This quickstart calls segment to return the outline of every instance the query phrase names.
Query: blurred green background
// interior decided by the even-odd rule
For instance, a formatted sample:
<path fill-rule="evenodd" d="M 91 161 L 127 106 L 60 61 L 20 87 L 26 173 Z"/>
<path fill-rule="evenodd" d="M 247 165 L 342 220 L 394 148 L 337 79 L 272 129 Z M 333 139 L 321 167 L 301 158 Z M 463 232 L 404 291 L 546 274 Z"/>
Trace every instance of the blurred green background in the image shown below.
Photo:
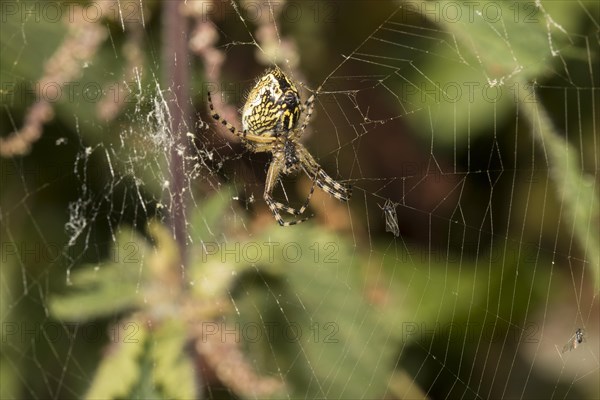
<path fill-rule="evenodd" d="M 176 108 L 190 109 L 185 134 L 185 257 L 170 233 L 173 188 L 169 100 L 176 78 L 165 75 L 165 13 L 160 2 L 81 3 L 8 1 L 2 3 L 0 88 L 2 97 L 1 130 L 5 152 L 12 134 L 33 119 L 31 107 L 45 97 L 53 113 L 27 154 L 1 157 L 2 312 L 1 398 L 598 398 L 598 355 L 599 220 L 598 201 L 598 5 L 594 2 L 439 2 L 361 1 L 339 2 L 192 2 L 180 8 L 190 26 L 188 98 L 177 100 Z M 305 145 L 333 178 L 352 185 L 355 194 L 347 207 L 317 190 L 311 202 L 309 223 L 280 229 L 261 199 L 268 156 L 251 154 L 209 118 L 205 98 L 210 87 L 226 102 L 224 115 L 239 128 L 239 111 L 256 78 L 274 62 L 300 82 L 303 99 L 322 84 Z M 311 183 L 302 177 L 284 179 L 285 188 L 276 197 L 300 205 Z M 388 198 L 395 206 L 400 236 L 387 231 L 383 205 Z M 577 328 L 585 328 L 586 343 L 564 352 Z M 220 82 L 210 81 L 217 69 Z"/>

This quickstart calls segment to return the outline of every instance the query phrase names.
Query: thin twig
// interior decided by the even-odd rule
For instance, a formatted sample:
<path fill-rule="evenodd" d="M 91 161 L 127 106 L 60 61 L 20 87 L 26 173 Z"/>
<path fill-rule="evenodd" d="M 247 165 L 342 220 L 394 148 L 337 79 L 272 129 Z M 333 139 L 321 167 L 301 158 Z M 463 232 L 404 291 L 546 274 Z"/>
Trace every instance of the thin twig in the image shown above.
<path fill-rule="evenodd" d="M 188 35 L 188 19 L 179 12 L 183 1 L 170 0 L 163 3 L 164 8 L 162 33 L 163 41 L 162 49 L 164 73 L 163 81 L 168 87 L 166 98 L 171 119 L 171 124 L 170 128 L 173 138 L 170 151 L 170 169 L 172 181 L 170 185 L 170 215 L 172 232 L 179 246 L 181 255 L 182 265 L 185 265 L 186 230 L 185 215 L 185 200 L 184 196 L 186 185 L 185 159 L 187 146 L 187 139 L 185 133 L 189 130 L 190 122 L 190 109 L 188 88 L 190 84 L 189 76 Z"/>

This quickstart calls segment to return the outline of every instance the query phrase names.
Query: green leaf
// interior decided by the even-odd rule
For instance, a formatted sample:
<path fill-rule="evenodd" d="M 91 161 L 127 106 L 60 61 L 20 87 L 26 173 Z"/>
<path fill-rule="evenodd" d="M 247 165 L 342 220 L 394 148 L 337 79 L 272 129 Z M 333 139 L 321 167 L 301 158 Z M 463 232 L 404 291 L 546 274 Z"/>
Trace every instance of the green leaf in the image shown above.
<path fill-rule="evenodd" d="M 381 261 L 383 268 L 370 274 L 373 285 L 383 292 L 387 300 L 381 307 L 381 312 L 386 315 L 385 320 L 401 339 L 402 343 L 422 342 L 436 334 L 445 339 L 449 333 L 462 340 L 469 335 L 478 334 L 485 328 L 482 321 L 499 325 L 522 326 L 527 316 L 527 311 L 537 303 L 546 301 L 547 291 L 552 277 L 549 269 L 535 267 L 539 264 L 549 264 L 551 260 L 545 260 L 537 253 L 537 249 L 508 241 L 494 243 L 489 247 L 494 251 L 488 254 L 482 249 L 474 260 L 467 252 L 461 254 L 459 250 L 449 249 L 444 253 L 426 251 L 418 248 L 399 249 L 395 252 L 381 251 L 384 255 Z M 489 315 L 490 306 L 494 307 L 494 316 Z"/>
<path fill-rule="evenodd" d="M 102 360 L 86 396 L 87 399 L 112 399 L 131 398 L 132 391 L 141 377 L 139 362 L 145 350 L 145 344 L 148 337 L 148 332 L 145 325 L 136 319 L 132 321 L 121 323 L 115 332 L 120 332 L 115 337 L 115 343 L 110 347 L 109 351 Z M 128 335 L 127 332 L 133 326 L 135 335 Z M 119 328 L 121 327 L 125 328 L 122 332 Z"/>
<path fill-rule="evenodd" d="M 196 378 L 192 361 L 189 357 L 185 349 L 187 338 L 185 327 L 181 321 L 171 320 L 163 323 L 152 335 L 151 347 L 152 369 L 153 384 L 157 387 L 163 398 L 186 399 L 196 398 L 197 394 L 196 382 Z"/>
<path fill-rule="evenodd" d="M 196 378 L 192 362 L 185 351 L 187 337 L 184 325 L 176 320 L 165 321 L 155 330 L 149 330 L 141 317 L 136 319 L 121 321 L 111 332 L 114 342 L 107 355 L 102 359 L 86 398 L 91 399 L 150 398 L 165 399 L 190 399 L 197 397 Z"/>
<path fill-rule="evenodd" d="M 135 231 L 128 229 L 123 229 L 117 233 L 115 245 L 107 262 L 99 265 L 85 265 L 71 275 L 71 284 L 67 293 L 61 296 L 57 295 L 50 299 L 49 306 L 52 314 L 58 319 L 73 321 L 86 321 L 134 308 L 144 304 L 143 294 L 139 290 L 140 281 L 145 273 L 142 262 L 154 251 L 149 243 Z"/>
<path fill-rule="evenodd" d="M 252 355 L 260 366 L 274 374 L 283 373 L 294 398 L 380 398 L 385 395 L 391 372 L 395 365 L 395 347 L 397 339 L 384 320 L 384 316 L 366 302 L 363 293 L 364 285 L 353 249 L 338 237 L 303 223 L 292 230 L 277 227 L 252 241 L 253 246 L 268 242 L 273 251 L 263 251 L 261 260 L 256 263 L 253 272 L 244 276 L 237 291 L 241 294 L 235 300 L 239 328 Z M 255 327 L 263 334 L 255 341 Z M 241 243 L 242 248 L 250 243 Z M 287 273 L 278 274 L 282 269 Z"/>
<path fill-rule="evenodd" d="M 213 242 L 223 240 L 222 235 L 226 227 L 227 219 L 235 214 L 226 212 L 232 205 L 233 188 L 229 187 L 222 187 L 191 210 L 190 215 L 190 223 L 188 227 L 190 237 L 195 244 L 194 249 L 200 250 L 201 242 Z"/>
<path fill-rule="evenodd" d="M 529 90 L 525 82 L 520 82 L 519 99 L 519 104 L 529 122 L 532 127 L 531 131 L 534 138 L 543 151 L 548 163 L 551 175 L 558 197 L 564 208 L 563 218 L 567 219 L 568 227 L 573 230 L 578 243 L 584 250 L 586 265 L 592 273 L 596 291 L 600 290 L 600 230 L 598 225 L 600 220 L 600 205 L 597 192 L 597 184 L 593 177 L 584 173 L 580 168 L 581 162 L 577 153 L 571 144 L 558 133 L 544 107 L 539 103 L 535 91 Z"/>
<path fill-rule="evenodd" d="M 421 111 L 406 115 L 406 121 L 415 126 L 415 132 L 420 132 L 429 139 L 433 135 L 434 143 L 440 143 L 446 145 L 464 141 L 475 135 L 485 133 L 486 129 L 510 114 L 514 107 L 514 99 L 510 90 L 506 87 L 491 87 L 483 71 L 465 65 L 458 60 L 453 60 L 455 56 L 450 49 L 444 49 L 437 53 L 443 60 L 436 63 L 428 63 L 421 68 L 421 73 L 427 77 L 413 77 L 419 82 L 416 88 L 407 88 L 402 96 L 411 104 L 410 108 Z"/>
<path fill-rule="evenodd" d="M 426 18 L 443 29 L 447 33 L 438 40 L 432 40 L 433 45 L 426 52 L 431 56 L 410 60 L 415 71 L 408 79 L 410 87 L 403 83 L 401 93 L 414 110 L 422 110 L 412 115 L 408 115 L 408 121 L 427 138 L 431 137 L 433 131 L 435 141 L 447 145 L 465 141 L 475 135 L 490 132 L 492 126 L 514 110 L 515 100 L 512 89 L 506 85 L 515 77 L 524 80 L 539 80 L 551 73 L 555 64 L 562 62 L 557 55 L 580 57 L 581 51 L 575 47 L 562 28 L 574 29 L 583 8 L 573 8 L 569 2 L 549 2 L 546 9 L 537 6 L 532 2 L 494 1 L 470 2 L 455 2 L 449 1 L 427 1 L 427 7 L 420 8 Z"/>
<path fill-rule="evenodd" d="M 168 228 L 157 222 L 149 222 L 148 232 L 155 241 L 155 246 L 135 231 L 128 229 L 121 229 L 116 236 L 116 241 L 107 262 L 99 265 L 88 265 L 82 267 L 72 275 L 70 287 L 65 295 L 52 297 L 49 304 L 52 314 L 59 319 L 73 321 L 84 321 L 105 316 L 132 309 L 151 308 L 157 303 L 166 307 L 165 299 L 172 299 L 180 284 L 179 272 L 180 260 L 177 246 Z"/>

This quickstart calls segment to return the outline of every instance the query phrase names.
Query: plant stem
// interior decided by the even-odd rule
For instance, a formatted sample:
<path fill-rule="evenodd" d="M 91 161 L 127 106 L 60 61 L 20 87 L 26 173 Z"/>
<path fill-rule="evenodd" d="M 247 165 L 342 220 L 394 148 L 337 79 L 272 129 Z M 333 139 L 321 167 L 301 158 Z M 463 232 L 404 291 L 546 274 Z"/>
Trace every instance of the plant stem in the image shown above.
<path fill-rule="evenodd" d="M 163 66 L 163 82 L 168 86 L 166 96 L 171 122 L 170 130 L 173 138 L 169 156 L 170 160 L 169 165 L 171 176 L 169 207 L 171 228 L 175 239 L 179 246 L 182 263 L 185 266 L 186 242 L 186 223 L 184 190 L 186 186 L 185 156 L 187 145 L 185 133 L 188 129 L 190 119 L 189 96 L 187 89 L 189 85 L 189 59 L 187 43 L 188 39 L 188 21 L 180 12 L 182 0 L 169 0 L 163 2 L 162 50 Z"/>

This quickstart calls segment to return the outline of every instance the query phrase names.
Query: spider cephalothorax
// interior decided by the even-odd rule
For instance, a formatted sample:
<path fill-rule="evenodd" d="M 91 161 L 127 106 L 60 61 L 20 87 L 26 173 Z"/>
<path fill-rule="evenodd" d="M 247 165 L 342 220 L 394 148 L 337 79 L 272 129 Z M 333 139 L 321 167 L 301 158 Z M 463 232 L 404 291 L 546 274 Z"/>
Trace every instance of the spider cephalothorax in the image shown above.
<path fill-rule="evenodd" d="M 257 82 L 249 93 L 242 111 L 242 132 L 238 131 L 235 127 L 222 118 L 214 109 L 209 92 L 208 101 L 212 117 L 220 122 L 235 135 L 241 137 L 247 148 L 254 152 L 271 152 L 272 158 L 267 174 L 264 195 L 264 199 L 279 224 L 283 226 L 290 226 L 304 221 L 308 218 L 286 222 L 281 216 L 280 211 L 284 211 L 292 215 L 302 215 L 306 209 L 316 185 L 340 201 L 348 201 L 351 195 L 351 189 L 337 182 L 327 175 L 299 140 L 308 124 L 313 111 L 315 98 L 313 94 L 302 106 L 298 90 L 292 81 L 277 67 L 266 72 Z M 302 169 L 313 181 L 313 185 L 304 205 L 298 209 L 292 208 L 274 200 L 272 195 L 281 175 L 293 174 Z M 307 114 L 300 128 L 297 127 L 302 110 Z"/>

